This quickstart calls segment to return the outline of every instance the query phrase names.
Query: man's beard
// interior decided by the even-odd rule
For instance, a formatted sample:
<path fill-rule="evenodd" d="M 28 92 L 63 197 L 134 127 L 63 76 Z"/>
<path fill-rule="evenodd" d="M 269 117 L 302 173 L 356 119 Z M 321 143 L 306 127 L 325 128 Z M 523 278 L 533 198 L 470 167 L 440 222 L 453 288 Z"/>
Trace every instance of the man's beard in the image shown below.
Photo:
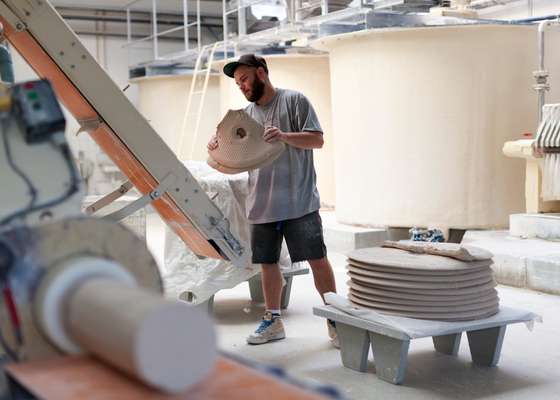
<path fill-rule="evenodd" d="M 255 79 L 252 85 L 251 90 L 251 96 L 246 99 L 251 102 L 257 102 L 263 96 L 264 92 L 265 84 L 260 80 L 258 76 L 255 76 Z"/>

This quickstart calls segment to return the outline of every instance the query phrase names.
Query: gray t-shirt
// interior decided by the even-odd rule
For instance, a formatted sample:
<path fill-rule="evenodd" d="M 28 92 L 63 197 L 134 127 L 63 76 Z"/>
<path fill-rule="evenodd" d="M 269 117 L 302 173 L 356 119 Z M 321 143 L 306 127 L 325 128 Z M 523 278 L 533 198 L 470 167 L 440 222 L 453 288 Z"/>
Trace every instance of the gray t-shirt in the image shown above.
<path fill-rule="evenodd" d="M 253 224 L 266 223 L 298 218 L 320 208 L 320 200 L 318 191 L 316 187 L 316 174 L 313 162 L 313 151 L 301 149 L 286 145 L 286 149 L 277 160 L 270 164 L 255 170 L 249 171 L 249 194 L 247 200 L 248 219 Z M 296 91 L 281 89 L 276 89 L 275 97 L 265 106 L 260 106 L 253 102 L 245 109 L 248 114 L 264 126 L 274 126 L 285 132 L 296 132 L 311 131 L 322 132 L 317 116 L 309 100 L 302 94 Z"/>

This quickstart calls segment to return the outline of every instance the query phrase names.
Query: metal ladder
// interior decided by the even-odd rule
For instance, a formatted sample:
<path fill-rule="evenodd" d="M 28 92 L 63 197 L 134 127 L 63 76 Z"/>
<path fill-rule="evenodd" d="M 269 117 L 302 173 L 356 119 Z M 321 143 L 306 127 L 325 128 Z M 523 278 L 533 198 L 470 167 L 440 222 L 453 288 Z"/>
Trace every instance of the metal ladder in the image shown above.
<path fill-rule="evenodd" d="M 220 41 L 215 43 L 203 46 L 198 54 L 187 100 L 185 113 L 178 142 L 177 155 L 179 159 L 184 159 L 182 152 L 189 125 L 189 122 L 194 121 L 194 125 L 193 134 L 190 152 L 187 158 L 192 159 L 198 137 L 198 132 L 208 85 L 212 65 L 216 49 L 220 46 Z M 194 112 L 192 111 L 195 106 L 193 104 L 193 98 L 198 98 L 198 106 Z M 206 57 L 206 63 L 203 62 Z M 203 86 L 200 88 L 200 83 Z"/>

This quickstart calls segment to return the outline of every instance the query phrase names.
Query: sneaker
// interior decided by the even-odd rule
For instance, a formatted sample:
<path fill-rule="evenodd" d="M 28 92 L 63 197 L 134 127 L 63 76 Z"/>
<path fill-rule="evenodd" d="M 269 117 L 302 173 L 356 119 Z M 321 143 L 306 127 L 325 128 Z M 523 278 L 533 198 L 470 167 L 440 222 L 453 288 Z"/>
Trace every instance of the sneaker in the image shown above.
<path fill-rule="evenodd" d="M 255 332 L 247 337 L 247 343 L 254 345 L 263 344 L 267 343 L 271 341 L 280 340 L 285 338 L 285 333 L 284 326 L 282 320 L 279 316 L 274 316 L 268 311 L 263 317 L 261 322 Z"/>
<path fill-rule="evenodd" d="M 338 335 L 336 329 L 336 322 L 329 319 L 327 319 L 328 334 L 332 344 L 335 348 L 340 349 L 340 345 Z"/>

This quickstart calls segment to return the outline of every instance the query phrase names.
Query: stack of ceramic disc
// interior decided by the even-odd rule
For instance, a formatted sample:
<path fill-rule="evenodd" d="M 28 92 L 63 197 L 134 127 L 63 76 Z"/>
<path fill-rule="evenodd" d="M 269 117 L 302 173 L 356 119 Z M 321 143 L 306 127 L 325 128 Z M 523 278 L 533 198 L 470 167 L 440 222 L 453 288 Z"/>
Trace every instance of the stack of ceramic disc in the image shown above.
<path fill-rule="evenodd" d="M 414 318 L 447 321 L 461 321 L 485 318 L 498 312 L 499 302 L 491 269 L 492 259 L 467 262 L 448 257 L 428 254 L 417 254 L 398 249 L 377 247 L 357 250 L 348 255 L 349 295 L 349 300 L 359 306 L 370 308 L 382 313 Z"/>

